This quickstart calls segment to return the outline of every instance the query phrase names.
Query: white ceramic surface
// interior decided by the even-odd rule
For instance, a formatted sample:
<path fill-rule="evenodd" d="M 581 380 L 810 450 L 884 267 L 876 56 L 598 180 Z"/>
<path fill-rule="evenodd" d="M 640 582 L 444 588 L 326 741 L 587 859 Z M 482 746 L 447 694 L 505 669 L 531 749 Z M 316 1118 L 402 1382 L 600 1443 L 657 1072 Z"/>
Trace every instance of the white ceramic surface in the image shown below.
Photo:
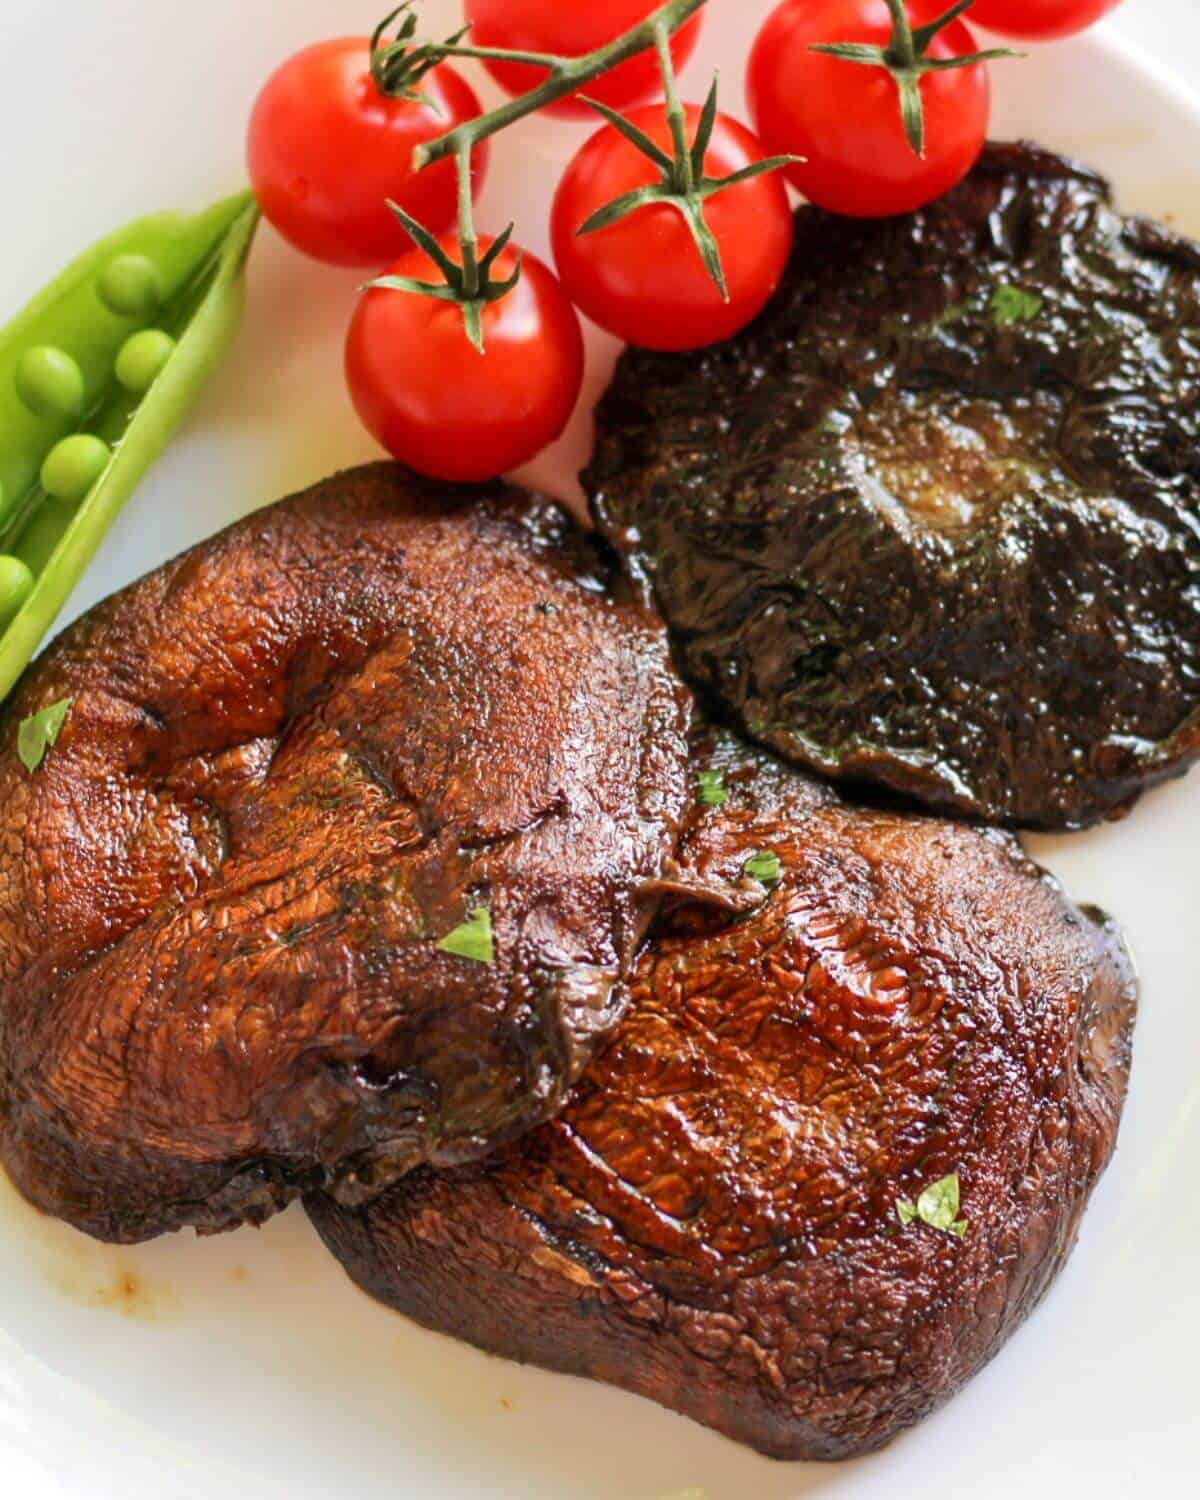
<path fill-rule="evenodd" d="M 353 1291 L 294 1210 L 265 1229 L 202 1243 L 187 1235 L 127 1253 L 102 1248 L 35 1216 L 0 1186 L 0 1495 L 29 1500 L 210 1500 L 214 1495 L 371 1500 L 469 1496 L 647 1500 L 694 1491 L 710 1500 L 789 1500 L 793 1497 L 1125 1497 L 1136 1490 L 1193 1494 L 1200 1463 L 1200 1277 L 1200 955 L 1196 866 L 1200 774 L 1148 799 L 1128 822 L 1076 839 L 1035 843 L 1079 897 L 1102 902 L 1124 920 L 1146 983 L 1131 1098 L 1117 1158 L 1097 1194 L 1076 1255 L 1045 1305 L 974 1384 L 944 1412 L 875 1459 L 837 1468 L 774 1465 L 631 1396 L 490 1359 L 410 1326 Z M 0 247 L 0 319 L 93 237 L 145 209 L 199 204 L 238 184 L 242 125 L 257 83 L 283 53 L 326 34 L 367 29 L 382 6 L 357 0 L 5 0 L 0 9 L 0 158 L 5 210 Z M 348 408 L 339 373 L 340 340 L 356 279 L 304 263 L 265 231 L 253 264 L 251 313 L 236 353 L 184 436 L 129 507 L 73 602 L 73 612 L 251 508 L 372 454 Z M 997 135 L 1022 133 L 1084 157 L 1113 175 L 1125 203 L 1200 231 L 1200 105 L 1118 37 L 1139 36 L 1200 83 L 1200 21 L 1191 0 L 1132 0 L 1105 36 L 1040 51 L 1028 62 L 997 69 Z M 501 144 L 482 216 L 494 227 L 512 215 L 530 248 L 541 248 L 553 174 L 580 134 L 526 123 Z M 723 62 L 729 108 L 741 109 L 739 59 L 769 0 L 714 0 L 704 47 L 690 79 Z M 562 493 L 587 441 L 586 421 L 537 474 Z M 596 339 L 592 383 L 603 384 L 612 346 Z M 455 13 L 451 0 L 428 0 L 430 20 Z"/>

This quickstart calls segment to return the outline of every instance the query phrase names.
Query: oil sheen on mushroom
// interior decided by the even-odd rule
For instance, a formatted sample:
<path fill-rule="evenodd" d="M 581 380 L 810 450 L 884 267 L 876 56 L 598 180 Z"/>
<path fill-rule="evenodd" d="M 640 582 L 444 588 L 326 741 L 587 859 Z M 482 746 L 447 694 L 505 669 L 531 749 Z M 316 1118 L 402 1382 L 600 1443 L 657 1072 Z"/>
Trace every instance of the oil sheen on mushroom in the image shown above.
<path fill-rule="evenodd" d="M 726 743 L 707 750 L 700 769 L 718 773 L 724 805 L 697 803 L 682 847 L 682 876 L 725 893 L 741 914 L 683 903 L 661 921 L 634 974 L 632 1007 L 611 1041 L 586 1071 L 563 1115 L 479 1166 L 413 1174 L 370 1206 L 354 1210 L 317 1196 L 308 1210 L 330 1247 L 365 1290 L 427 1325 L 508 1357 L 611 1382 L 660 1402 L 775 1457 L 837 1459 L 874 1449 L 940 1405 L 990 1358 L 1043 1295 L 1071 1249 L 1090 1194 L 1113 1150 L 1128 1077 L 1136 986 L 1120 937 L 1102 917 L 1076 909 L 1009 837 L 928 819 L 852 808 L 763 754 Z M 779 876 L 771 893 L 746 878 L 747 866 Z"/>
<path fill-rule="evenodd" d="M 606 559 L 554 506 L 512 490 L 447 491 L 385 465 L 344 475 L 244 521 L 90 612 L 30 670 L 0 721 L 0 1151 L 17 1184 L 37 1206 L 107 1240 L 135 1240 L 187 1224 L 208 1232 L 263 1218 L 308 1186 L 357 1203 L 415 1164 L 468 1161 L 552 1115 L 627 1001 L 620 982 L 651 914 L 685 801 L 690 699 L 670 670 L 662 624 L 624 597 Z M 16 755 L 20 722 L 67 698 L 72 705 L 56 742 L 31 774 Z M 485 924 L 492 951 L 454 939 Z"/>
<path fill-rule="evenodd" d="M 806 767 L 845 779 L 876 782 L 945 811 L 1005 824 L 1056 829 L 1083 827 L 1125 807 L 1144 788 L 1182 771 L 1200 752 L 1200 250 L 1162 227 L 1118 215 L 1102 179 L 1032 146 L 992 147 L 966 182 L 938 204 L 905 219 L 849 220 L 802 208 L 791 269 L 775 302 L 745 334 L 694 359 L 627 353 L 600 411 L 598 448 L 586 478 L 599 524 L 653 590 L 691 682 L 750 734 Z"/>

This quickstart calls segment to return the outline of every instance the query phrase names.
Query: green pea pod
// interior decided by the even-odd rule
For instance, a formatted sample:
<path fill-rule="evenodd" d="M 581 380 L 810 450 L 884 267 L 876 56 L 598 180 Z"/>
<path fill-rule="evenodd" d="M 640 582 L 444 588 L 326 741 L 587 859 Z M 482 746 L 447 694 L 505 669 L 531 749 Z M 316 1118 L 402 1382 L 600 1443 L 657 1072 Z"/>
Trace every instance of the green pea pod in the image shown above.
<path fill-rule="evenodd" d="M 157 215 L 129 226 L 87 251 L 0 334 L 0 571 L 24 601 L 0 636 L 0 702 L 8 695 L 73 590 L 115 518 L 146 472 L 163 451 L 231 342 L 245 301 L 243 271 L 259 219 L 253 197 L 248 193 L 223 201 L 198 216 Z"/>

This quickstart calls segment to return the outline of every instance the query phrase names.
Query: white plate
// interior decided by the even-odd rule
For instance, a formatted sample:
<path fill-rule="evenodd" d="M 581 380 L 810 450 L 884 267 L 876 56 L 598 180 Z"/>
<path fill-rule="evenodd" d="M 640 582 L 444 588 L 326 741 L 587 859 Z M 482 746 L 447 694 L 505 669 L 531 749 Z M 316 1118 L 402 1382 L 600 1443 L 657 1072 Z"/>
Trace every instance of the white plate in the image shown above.
<path fill-rule="evenodd" d="M 1127 1497 L 1134 1489 L 1179 1494 L 1199 1469 L 1200 957 L 1195 849 L 1200 817 L 1200 774 L 1148 799 L 1128 822 L 1076 839 L 1035 845 L 1080 897 L 1102 902 L 1125 922 L 1145 979 L 1131 1099 L 1116 1160 L 1096 1195 L 1077 1253 L 1045 1305 L 974 1384 L 940 1415 L 875 1459 L 839 1468 L 775 1465 L 632 1396 L 496 1361 L 410 1326 L 353 1291 L 295 1209 L 266 1228 L 204 1243 L 186 1235 L 130 1252 L 105 1249 L 32 1215 L 5 1186 L 0 1197 L 0 1493 L 26 1500 L 212 1500 L 213 1495 L 370 1500 L 468 1496 L 651 1500 L 695 1487 L 713 1500 L 775 1500 L 812 1494 L 1012 1500 L 1013 1495 Z M 2 318 L 94 236 L 146 209 L 201 204 L 239 183 L 241 127 L 258 82 L 281 55 L 321 36 L 370 27 L 382 0 L 4 0 L 0 46 L 6 65 L 0 112 L 5 201 Z M 372 453 L 348 409 L 339 371 L 339 344 L 357 278 L 318 269 L 286 251 L 266 231 L 254 259 L 251 315 L 237 352 L 182 439 L 129 507 L 72 605 L 77 610 L 248 510 Z M 1114 41 L 1090 38 L 997 69 L 997 134 L 1025 134 L 1087 159 L 1114 176 L 1124 203 L 1200 230 L 1200 107 Z M 514 215 L 525 243 L 540 250 L 553 175 L 580 135 L 528 123 L 500 145 L 483 218 L 495 228 Z M 726 64 L 728 108 L 741 109 L 738 62 L 768 0 L 715 0 L 696 80 L 717 61 Z M 584 424 L 540 473 L 561 490 L 588 440 Z M 598 340 L 592 380 L 602 384 L 611 348 Z M 1191 0 L 1158 0 L 1185 28 Z M 456 6 L 427 0 L 429 21 L 450 17 Z"/>

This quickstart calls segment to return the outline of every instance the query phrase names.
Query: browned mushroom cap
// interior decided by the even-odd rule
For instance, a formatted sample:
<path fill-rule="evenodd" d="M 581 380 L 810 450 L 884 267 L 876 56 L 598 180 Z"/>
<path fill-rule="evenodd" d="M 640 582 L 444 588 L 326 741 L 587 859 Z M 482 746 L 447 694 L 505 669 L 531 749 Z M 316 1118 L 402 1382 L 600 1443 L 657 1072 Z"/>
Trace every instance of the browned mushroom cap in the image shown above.
<path fill-rule="evenodd" d="M 320 1185 L 354 1203 L 418 1163 L 468 1161 L 551 1115 L 625 1005 L 618 981 L 652 912 L 652 884 L 676 844 L 685 790 L 689 702 L 671 672 L 659 623 L 615 594 L 603 558 L 555 507 L 504 488 L 446 495 L 389 466 L 348 474 L 244 521 L 91 612 L 31 670 L 0 723 L 0 1083 L 3 1161 L 38 1206 L 102 1237 L 129 1241 L 185 1224 L 210 1231 L 265 1217 L 302 1188 Z M 32 776 L 17 761 L 18 725 L 27 715 L 69 695 L 75 703 L 57 744 Z M 439 945 L 480 910 L 489 913 L 494 962 L 445 951 Z"/>
<path fill-rule="evenodd" d="M 826 798 L 800 777 L 728 746 L 715 754 L 730 797 L 724 809 L 699 811 L 685 845 L 686 861 L 706 881 L 739 882 L 747 859 L 764 850 L 779 857 L 782 879 L 765 903 L 740 922 L 681 907 L 639 962 L 631 1010 L 561 1116 L 481 1166 L 413 1175 L 368 1208 L 348 1210 L 316 1197 L 309 1211 L 327 1242 L 362 1287 L 424 1323 L 512 1357 L 612 1382 L 661 1402 L 778 1458 L 837 1458 L 875 1448 L 941 1403 L 986 1361 L 1041 1296 L 1072 1245 L 1089 1193 L 1112 1152 L 1127 1079 L 1136 985 L 1117 935 L 1073 908 L 1008 838 L 921 818 L 855 810 Z M 956 1174 L 962 1194 L 954 1231 L 912 1216 L 924 1191 Z"/>

